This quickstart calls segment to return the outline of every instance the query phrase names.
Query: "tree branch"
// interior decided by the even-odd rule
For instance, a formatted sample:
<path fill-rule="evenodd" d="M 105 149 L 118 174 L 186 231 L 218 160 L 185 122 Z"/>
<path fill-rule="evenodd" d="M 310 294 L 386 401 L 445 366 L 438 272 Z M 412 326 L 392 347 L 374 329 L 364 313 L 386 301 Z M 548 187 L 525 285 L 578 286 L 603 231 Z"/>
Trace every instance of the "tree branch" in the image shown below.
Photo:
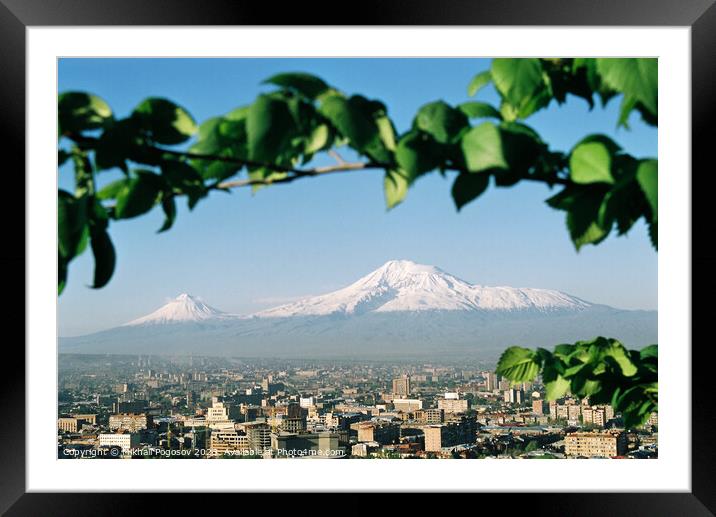
<path fill-rule="evenodd" d="M 146 148 L 158 153 L 189 159 L 209 161 L 216 161 L 254 168 L 264 168 L 277 172 L 284 172 L 290 175 L 281 178 L 269 179 L 250 179 L 219 182 L 209 186 L 210 189 L 226 189 L 250 186 L 289 183 L 301 178 L 320 176 L 329 174 L 371 169 L 392 169 L 393 164 L 374 162 L 346 162 L 333 148 L 327 153 L 339 162 L 335 165 L 307 169 L 298 169 L 294 167 L 275 164 L 269 164 L 241 158 L 196 153 L 188 151 L 180 151 L 149 145 Z M 550 186 L 557 185 L 569 186 L 574 184 L 571 180 L 557 176 L 533 175 L 524 175 L 519 179 L 544 183 Z M 96 144 L 97 138 L 73 134 L 68 136 L 78 143 L 91 146 Z M 454 166 L 446 169 L 460 173 L 469 173 L 469 171 Z"/>
<path fill-rule="evenodd" d="M 372 169 L 382 169 L 386 166 L 375 163 L 355 162 L 357 163 L 344 163 L 340 165 L 321 167 L 308 170 L 290 170 L 294 175 L 273 179 L 254 179 L 227 181 L 219 183 L 214 187 L 218 189 L 227 189 L 247 186 L 260 185 L 266 185 L 284 183 L 289 183 L 301 178 L 318 176 L 330 174 Z"/>

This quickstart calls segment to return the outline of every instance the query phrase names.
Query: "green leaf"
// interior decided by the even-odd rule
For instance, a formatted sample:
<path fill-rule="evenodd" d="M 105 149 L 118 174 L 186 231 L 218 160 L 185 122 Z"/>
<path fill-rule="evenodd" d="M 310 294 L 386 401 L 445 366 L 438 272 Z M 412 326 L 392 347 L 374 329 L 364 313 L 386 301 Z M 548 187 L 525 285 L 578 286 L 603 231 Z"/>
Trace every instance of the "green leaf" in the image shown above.
<path fill-rule="evenodd" d="M 409 185 L 409 179 L 407 174 L 403 171 L 391 170 L 387 170 L 384 179 L 384 194 L 387 208 L 392 209 L 393 208 L 403 201 L 407 193 Z"/>
<path fill-rule="evenodd" d="M 597 244 L 609 235 L 610 228 L 599 227 L 599 214 L 601 206 L 608 190 L 600 185 L 592 187 L 574 191 L 571 200 L 562 200 L 568 204 L 567 226 L 572 240 L 577 250 L 586 244 Z"/>
<path fill-rule="evenodd" d="M 579 141 L 575 147 L 581 144 L 591 143 L 596 142 L 603 144 L 607 149 L 611 155 L 615 155 L 621 152 L 622 150 L 621 146 L 612 139 L 606 135 L 596 133 L 598 134 L 591 134 L 586 136 Z"/>
<path fill-rule="evenodd" d="M 103 187 L 97 194 L 97 198 L 101 200 L 105 200 L 112 199 L 116 198 L 119 193 L 123 189 L 127 186 L 128 180 L 126 179 L 122 179 L 110 183 Z"/>
<path fill-rule="evenodd" d="M 284 73 L 275 75 L 263 81 L 263 84 L 272 84 L 295 91 L 307 98 L 313 100 L 329 89 L 329 85 L 319 78 L 310 74 L 297 72 L 295 73 Z"/>
<path fill-rule="evenodd" d="M 67 262 L 77 255 L 83 252 L 86 247 L 89 232 L 87 210 L 86 198 L 76 198 L 67 192 L 59 189 L 58 194 L 58 251 L 60 256 L 64 258 Z"/>
<path fill-rule="evenodd" d="M 380 149 L 386 149 L 382 142 L 376 121 L 379 112 L 384 111 L 378 104 L 361 96 L 353 96 L 349 99 L 336 95 L 331 95 L 324 100 L 319 110 L 334 126 L 340 134 L 349 140 L 349 144 L 355 149 L 362 152 L 367 152 L 370 147 L 372 157 L 377 158 L 376 154 L 380 154 Z M 390 156 L 380 156 L 384 159 Z"/>
<path fill-rule="evenodd" d="M 192 166 L 185 162 L 173 160 L 164 162 L 161 167 L 162 177 L 169 186 L 180 190 L 184 192 L 191 189 L 199 188 L 203 188 L 203 183 L 201 175 Z"/>
<path fill-rule="evenodd" d="M 599 183 L 605 183 L 614 184 L 614 179 L 611 172 L 611 166 L 612 160 L 610 152 L 606 145 L 600 142 L 595 141 L 578 144 L 573 150 L 570 157 L 570 178 L 576 183 L 582 184 Z"/>
<path fill-rule="evenodd" d="M 67 160 L 71 158 L 71 154 L 66 151 L 62 150 L 58 150 L 58 167 L 64 164 Z"/>
<path fill-rule="evenodd" d="M 151 139 L 159 144 L 172 145 L 179 144 L 189 139 L 197 130 L 196 123 L 190 114 L 182 107 L 166 99 L 152 97 L 144 100 L 132 113 L 132 118 L 138 121 L 141 127 L 150 133 Z"/>
<path fill-rule="evenodd" d="M 526 105 L 534 95 L 537 89 L 543 83 L 542 66 L 538 59 L 528 58 L 498 58 L 493 60 L 491 70 L 492 79 L 499 93 L 512 105 L 519 108 Z"/>
<path fill-rule="evenodd" d="M 480 174 L 460 173 L 454 181 L 452 188 L 452 196 L 458 211 L 464 206 L 478 197 L 486 190 L 489 184 L 489 174 Z"/>
<path fill-rule="evenodd" d="M 95 164 L 98 169 L 103 170 L 118 167 L 124 170 L 126 166 L 125 162 L 130 156 L 134 155 L 133 150 L 142 144 L 138 127 L 135 120 L 131 119 L 122 119 L 114 123 L 107 127 L 98 140 L 95 149 Z"/>
<path fill-rule="evenodd" d="M 465 114 L 461 111 L 450 106 L 443 101 L 437 101 L 425 105 L 420 108 L 414 120 L 414 126 L 433 136 L 437 142 L 444 144 L 454 143 L 463 129 L 468 126 L 468 120 Z"/>
<path fill-rule="evenodd" d="M 266 95 L 260 95 L 250 107 L 247 119 L 246 126 L 248 137 L 248 147 L 250 159 L 268 163 L 275 163 L 279 157 L 291 148 L 291 142 L 296 133 L 295 121 L 285 101 Z"/>
<path fill-rule="evenodd" d="M 477 92 L 488 84 L 492 80 L 491 73 L 489 70 L 480 73 L 475 76 L 471 81 L 468 86 L 467 92 L 470 97 L 474 96 Z"/>
<path fill-rule="evenodd" d="M 468 118 L 493 118 L 501 120 L 502 116 L 498 110 L 490 104 L 483 102 L 466 102 L 458 106 L 458 109 L 462 111 Z"/>
<path fill-rule="evenodd" d="M 648 226 L 648 231 L 651 242 L 656 251 L 658 249 L 658 223 L 651 221 L 649 221 Z"/>
<path fill-rule="evenodd" d="M 307 141 L 304 151 L 307 154 L 313 154 L 325 149 L 330 143 L 330 137 L 331 135 L 329 127 L 325 124 L 320 124 L 313 129 Z"/>
<path fill-rule="evenodd" d="M 250 180 L 268 182 L 264 184 L 260 184 L 260 183 L 252 185 L 252 191 L 253 193 L 275 181 L 280 180 L 288 176 L 287 172 L 274 171 L 265 167 L 257 167 L 255 168 L 249 168 L 248 175 Z"/>
<path fill-rule="evenodd" d="M 149 211 L 155 204 L 160 191 L 161 185 L 160 178 L 156 175 L 147 171 L 138 171 L 139 175 L 128 180 L 122 188 L 118 192 L 116 196 L 117 201 L 115 209 L 115 217 L 118 219 L 125 219 L 135 217 Z"/>
<path fill-rule="evenodd" d="M 626 234 L 636 221 L 641 217 L 646 206 L 645 198 L 638 185 L 632 178 L 628 180 L 621 181 L 607 193 L 600 207 L 597 221 L 600 227 L 607 229 L 612 227 L 614 222 L 617 222 L 618 234 L 621 235 Z"/>
<path fill-rule="evenodd" d="M 642 160 L 637 169 L 636 178 L 650 206 L 652 215 L 652 221 L 655 222 L 658 220 L 658 160 Z"/>
<path fill-rule="evenodd" d="M 607 352 L 607 356 L 613 358 L 619 366 L 623 375 L 627 377 L 633 377 L 637 372 L 637 367 L 631 359 L 628 352 L 622 344 L 615 340 L 611 340 Z"/>
<path fill-rule="evenodd" d="M 601 58 L 597 60 L 597 69 L 606 85 L 628 97 L 632 97 L 641 102 L 644 107 L 653 115 L 657 115 L 658 111 L 658 60 L 654 58 Z"/>
<path fill-rule="evenodd" d="M 157 233 L 161 233 L 169 230 L 172 226 L 176 218 L 176 208 L 175 197 L 172 195 L 168 195 L 165 193 L 162 197 L 162 208 L 165 214 L 165 220 L 162 226 Z"/>
<path fill-rule="evenodd" d="M 544 382 L 545 390 L 545 398 L 548 400 L 555 400 L 560 398 L 564 396 L 568 391 L 570 387 L 570 382 L 559 374 L 554 379 L 548 382 Z"/>
<path fill-rule="evenodd" d="M 61 294 L 66 286 L 68 270 L 67 269 L 67 262 L 58 252 L 58 296 Z"/>
<path fill-rule="evenodd" d="M 532 350 L 520 347 L 513 347 L 508 348 L 501 356 L 497 364 L 496 374 L 504 377 L 513 382 L 529 382 L 535 379 L 539 372 L 541 366 L 538 355 Z"/>
<path fill-rule="evenodd" d="M 617 127 L 623 127 L 629 130 L 629 120 L 631 113 L 635 108 L 637 103 L 637 99 L 633 96 L 628 95 L 624 95 L 620 107 L 620 111 L 618 120 Z"/>
<path fill-rule="evenodd" d="M 486 122 L 471 129 L 462 136 L 461 146 L 467 167 L 470 172 L 476 172 L 496 168 L 507 169 L 508 165 L 503 152 L 501 135 L 499 130 L 493 123 Z"/>
<path fill-rule="evenodd" d="M 647 346 L 640 350 L 640 357 L 642 360 L 647 359 L 658 359 L 658 344 L 653 344 L 648 346 Z"/>
<path fill-rule="evenodd" d="M 91 233 L 91 246 L 95 262 L 93 288 L 99 288 L 103 287 L 108 283 L 112 276 L 116 265 L 116 255 L 114 247 L 108 234 L 105 229 L 94 227 Z"/>
<path fill-rule="evenodd" d="M 419 176 L 437 167 L 441 161 L 440 148 L 436 143 L 431 136 L 421 131 L 414 130 L 406 134 L 399 140 L 395 154 L 396 160 L 401 169 L 406 172 L 409 183 L 411 183 Z"/>
<path fill-rule="evenodd" d="M 382 116 L 377 118 L 375 122 L 378 128 L 380 139 L 387 150 L 395 152 L 397 146 L 395 129 L 390 119 L 386 116 Z"/>
<path fill-rule="evenodd" d="M 58 131 L 59 135 L 74 133 L 101 128 L 112 118 L 112 111 L 108 104 L 102 99 L 94 95 L 83 92 L 67 92 L 59 95 L 58 100 Z"/>
<path fill-rule="evenodd" d="M 540 157 L 546 149 L 538 134 L 530 127 L 524 124 L 515 122 L 505 122 L 500 125 L 500 132 L 502 143 L 502 151 L 508 164 L 509 172 L 499 172 L 495 174 L 496 186 L 510 186 L 534 171 Z"/>

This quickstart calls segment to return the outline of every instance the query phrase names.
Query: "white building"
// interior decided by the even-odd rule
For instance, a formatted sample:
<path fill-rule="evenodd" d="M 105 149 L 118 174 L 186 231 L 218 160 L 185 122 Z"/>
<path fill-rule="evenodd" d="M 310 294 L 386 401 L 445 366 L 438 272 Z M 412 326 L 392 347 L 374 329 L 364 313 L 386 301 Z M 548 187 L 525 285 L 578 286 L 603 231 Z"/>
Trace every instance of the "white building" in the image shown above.
<path fill-rule="evenodd" d="M 123 454 L 129 453 L 130 449 L 138 447 L 140 443 L 140 437 L 139 433 L 104 433 L 99 435 L 99 447 L 113 447 L 117 446 L 121 448 Z"/>
<path fill-rule="evenodd" d="M 213 422 L 224 422 L 233 421 L 240 416 L 240 408 L 227 403 L 221 402 L 214 400 L 212 407 L 208 408 L 207 411 L 206 419 L 209 424 Z"/>
<path fill-rule="evenodd" d="M 469 401 L 466 399 L 458 399 L 447 398 L 443 399 L 438 399 L 438 409 L 444 410 L 444 413 L 461 413 L 466 412 L 469 408 Z"/>

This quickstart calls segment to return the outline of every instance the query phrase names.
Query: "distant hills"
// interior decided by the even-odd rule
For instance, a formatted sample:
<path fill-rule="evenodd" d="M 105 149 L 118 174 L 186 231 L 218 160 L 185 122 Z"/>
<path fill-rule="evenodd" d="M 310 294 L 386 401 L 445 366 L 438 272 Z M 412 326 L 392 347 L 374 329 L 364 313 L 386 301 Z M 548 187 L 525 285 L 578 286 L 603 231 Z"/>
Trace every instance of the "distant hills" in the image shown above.
<path fill-rule="evenodd" d="M 154 312 L 119 327 L 84 336 L 60 339 L 60 353 L 166 354 L 223 355 L 248 357 L 383 358 L 431 358 L 447 355 L 494 359 L 509 345 L 548 346 L 602 335 L 614 337 L 635 348 L 657 342 L 657 311 L 623 310 L 591 303 L 555 290 L 472 285 L 433 266 L 422 265 L 406 260 L 392 260 L 343 289 L 244 316 L 225 313 L 188 294 L 182 294 Z"/>

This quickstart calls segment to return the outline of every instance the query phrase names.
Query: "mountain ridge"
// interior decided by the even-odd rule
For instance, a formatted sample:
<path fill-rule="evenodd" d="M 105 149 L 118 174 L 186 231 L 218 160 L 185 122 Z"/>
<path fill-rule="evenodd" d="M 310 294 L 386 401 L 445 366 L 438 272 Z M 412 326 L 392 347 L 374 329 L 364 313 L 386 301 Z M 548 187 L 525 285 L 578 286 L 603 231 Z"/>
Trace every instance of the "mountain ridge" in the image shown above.
<path fill-rule="evenodd" d="M 436 267 L 423 265 L 407 260 L 392 260 L 346 287 L 326 294 L 308 298 L 255 313 L 259 317 L 290 317 L 341 313 L 350 314 L 374 311 L 388 312 L 439 310 L 515 310 L 532 309 L 543 310 L 580 309 L 595 305 L 558 291 L 545 289 L 502 287 L 489 287 L 471 284 Z"/>
<path fill-rule="evenodd" d="M 60 351 L 67 353 L 134 353 L 228 355 L 239 357 L 383 357 L 387 355 L 425 357 L 460 355 L 494 359 L 508 346 L 549 346 L 602 335 L 619 339 L 632 349 L 657 342 L 657 311 L 629 311 L 589 302 L 555 290 L 530 288 L 488 287 L 468 283 L 433 266 L 427 266 L 408 261 L 390 261 L 342 289 L 247 315 L 230 314 L 209 306 L 197 297 L 184 293 L 155 311 L 118 327 L 83 336 L 59 339 Z"/>

